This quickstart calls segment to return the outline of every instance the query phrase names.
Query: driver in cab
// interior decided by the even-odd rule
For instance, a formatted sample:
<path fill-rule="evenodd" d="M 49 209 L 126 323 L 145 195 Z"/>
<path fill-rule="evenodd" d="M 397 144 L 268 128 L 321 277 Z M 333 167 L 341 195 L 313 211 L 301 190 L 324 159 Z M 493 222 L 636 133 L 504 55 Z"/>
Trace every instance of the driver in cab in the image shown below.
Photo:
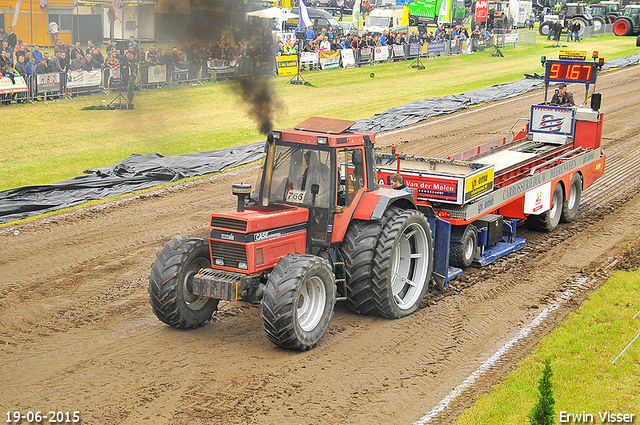
<path fill-rule="evenodd" d="M 551 100 L 551 105 L 557 105 L 565 107 L 570 107 L 575 105 L 573 95 L 572 93 L 567 91 L 567 85 L 564 83 L 560 83 Z"/>

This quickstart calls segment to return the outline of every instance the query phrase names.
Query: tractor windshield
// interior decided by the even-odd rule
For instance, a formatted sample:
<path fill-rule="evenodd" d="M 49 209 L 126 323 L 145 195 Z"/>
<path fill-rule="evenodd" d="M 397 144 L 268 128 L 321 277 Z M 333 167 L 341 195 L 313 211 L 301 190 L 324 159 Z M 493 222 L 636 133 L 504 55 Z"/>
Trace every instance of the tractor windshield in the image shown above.
<path fill-rule="evenodd" d="M 315 207 L 329 208 L 331 201 L 332 185 L 336 184 L 330 173 L 331 165 L 331 151 L 318 149 L 316 146 L 298 145 L 277 145 L 274 163 L 274 167 L 270 198 L 272 202 L 284 202 L 298 205 L 311 206 L 315 203 Z M 317 184 L 317 194 L 314 189 Z"/>

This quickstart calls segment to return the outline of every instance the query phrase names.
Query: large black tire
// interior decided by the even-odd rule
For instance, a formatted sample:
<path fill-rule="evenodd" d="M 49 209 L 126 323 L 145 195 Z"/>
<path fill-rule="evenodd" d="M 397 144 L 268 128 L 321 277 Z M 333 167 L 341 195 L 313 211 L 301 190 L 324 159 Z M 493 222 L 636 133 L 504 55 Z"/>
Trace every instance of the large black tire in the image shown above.
<path fill-rule="evenodd" d="M 306 351 L 316 345 L 325 334 L 333 314 L 336 296 L 335 287 L 335 277 L 327 261 L 319 257 L 303 254 L 293 253 L 281 258 L 269 275 L 262 302 L 262 311 L 263 327 L 269 340 L 280 347 L 301 351 Z"/>
<path fill-rule="evenodd" d="M 477 228 L 471 224 L 466 226 L 456 226 L 452 227 L 452 233 L 450 247 L 450 253 L 449 260 L 451 266 L 462 268 L 465 268 L 471 265 L 473 261 L 478 243 Z"/>
<path fill-rule="evenodd" d="M 640 35 L 639 35 L 636 40 L 636 46 L 639 47 L 640 47 Z"/>
<path fill-rule="evenodd" d="M 615 35 L 620 36 L 626 36 L 631 34 L 633 28 L 633 24 L 628 18 L 624 17 L 619 17 L 614 23 L 613 27 L 613 31 Z"/>
<path fill-rule="evenodd" d="M 577 214 L 579 209 L 582 189 L 582 184 L 583 184 L 581 175 L 579 173 L 575 173 L 570 184 L 568 197 L 563 201 L 563 205 L 561 218 L 561 222 L 567 223 L 572 221 Z"/>
<path fill-rule="evenodd" d="M 371 285 L 371 276 L 374 256 L 379 234 L 382 228 L 382 223 L 378 221 L 371 222 L 355 220 L 350 223 L 339 251 L 345 264 L 346 284 L 345 305 L 352 310 L 360 314 L 373 314 L 375 310 L 375 305 L 373 301 L 373 293 Z"/>
<path fill-rule="evenodd" d="M 540 35 L 544 36 L 548 36 L 549 33 L 551 29 L 551 22 L 546 21 L 542 23 L 541 23 L 539 27 L 539 31 Z"/>
<path fill-rule="evenodd" d="M 383 226 L 375 252 L 374 260 L 372 284 L 376 313 L 390 319 L 400 318 L 411 314 L 417 310 L 427 291 L 433 268 L 433 242 L 429 225 L 424 215 L 416 210 L 401 210 L 394 213 Z"/>
<path fill-rule="evenodd" d="M 554 189 L 551 206 L 550 210 L 538 215 L 529 215 L 524 222 L 527 228 L 543 232 L 551 232 L 556 229 L 560 221 L 562 213 L 562 207 L 564 198 L 562 186 L 559 182 Z"/>
<path fill-rule="evenodd" d="M 593 19 L 593 32 L 595 33 L 599 33 L 603 31 L 603 27 L 608 23 L 608 21 L 605 17 L 599 16 L 594 16 Z"/>
<path fill-rule="evenodd" d="M 208 320 L 217 309 L 219 300 L 199 296 L 191 294 L 188 289 L 190 280 L 202 268 L 211 268 L 208 242 L 205 238 L 180 236 L 172 239 L 159 251 L 153 264 L 149 280 L 148 292 L 150 296 L 150 303 L 155 314 L 162 322 L 177 328 L 187 329 L 200 327 Z"/>

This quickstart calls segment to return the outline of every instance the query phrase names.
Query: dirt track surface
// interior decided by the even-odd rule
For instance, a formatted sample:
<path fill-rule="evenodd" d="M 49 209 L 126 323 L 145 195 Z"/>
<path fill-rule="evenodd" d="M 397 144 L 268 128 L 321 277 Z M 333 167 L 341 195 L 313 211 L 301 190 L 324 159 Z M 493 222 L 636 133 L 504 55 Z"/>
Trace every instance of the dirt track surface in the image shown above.
<path fill-rule="evenodd" d="M 431 423 L 450 423 L 477 395 L 499 381 L 546 334 L 607 277 L 604 268 L 639 234 L 640 228 L 640 124 L 637 101 L 640 90 L 640 66 L 603 74 L 598 83 L 606 116 L 603 145 L 607 155 L 606 174 L 584 193 L 578 218 L 549 235 L 519 230 L 528 242 L 523 250 L 482 269 L 470 269 L 443 294 L 431 293 L 416 314 L 395 321 L 356 315 L 338 303 L 329 331 L 317 348 L 302 354 L 276 348 L 263 335 L 259 307 L 242 303 L 221 303 L 221 309 L 207 325 L 194 331 L 176 331 L 157 320 L 148 304 L 147 279 L 156 252 L 174 235 L 206 236 L 209 213 L 234 208 L 236 200 L 230 194 L 230 183 L 255 180 L 256 169 L 238 171 L 97 208 L 88 209 L 0 233 L 0 375 L 3 381 L 0 401 L 3 411 L 80 411 L 84 424 L 334 424 L 411 423 L 420 419 L 577 279 L 586 276 L 586 284 L 526 340 L 517 345 L 456 401 L 456 405 L 439 414 Z M 537 93 L 435 119 L 425 127 L 378 137 L 379 148 L 396 144 L 401 152 L 442 157 L 504 136 L 515 119 L 529 116 L 529 105 L 542 99 Z M 572 88 L 577 99 L 583 99 L 583 88 Z"/>

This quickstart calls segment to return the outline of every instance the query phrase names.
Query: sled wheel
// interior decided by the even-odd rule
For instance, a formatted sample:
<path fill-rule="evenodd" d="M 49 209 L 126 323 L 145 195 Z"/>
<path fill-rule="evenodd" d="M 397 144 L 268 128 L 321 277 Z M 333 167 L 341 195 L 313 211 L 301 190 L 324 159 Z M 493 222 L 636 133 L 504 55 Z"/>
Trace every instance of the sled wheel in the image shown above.
<path fill-rule="evenodd" d="M 565 223 L 571 222 L 575 217 L 579 209 L 582 189 L 582 179 L 579 173 L 575 173 L 570 184 L 568 198 L 563 201 L 563 206 L 562 210 L 561 221 Z"/>
<path fill-rule="evenodd" d="M 466 226 L 457 226 L 452 229 L 452 238 L 450 246 L 450 265 L 455 267 L 466 268 L 472 264 L 475 254 L 478 242 L 477 230 L 475 226 L 471 225 Z"/>

